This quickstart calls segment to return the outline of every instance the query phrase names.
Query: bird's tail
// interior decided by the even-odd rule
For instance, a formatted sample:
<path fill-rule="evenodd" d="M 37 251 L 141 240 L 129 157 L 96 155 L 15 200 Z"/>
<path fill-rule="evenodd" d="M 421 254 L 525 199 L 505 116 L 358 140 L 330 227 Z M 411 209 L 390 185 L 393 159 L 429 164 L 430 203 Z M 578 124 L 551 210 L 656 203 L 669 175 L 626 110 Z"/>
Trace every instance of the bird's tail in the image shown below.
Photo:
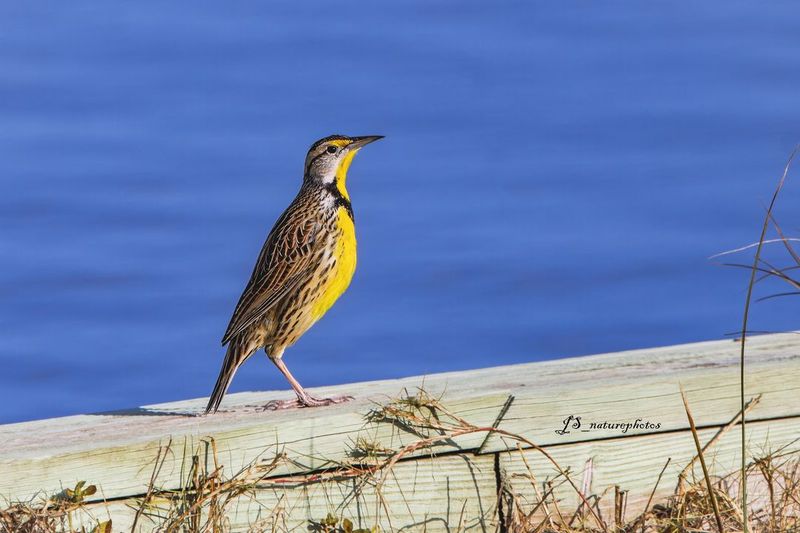
<path fill-rule="evenodd" d="M 222 367 L 211 395 L 205 411 L 206 414 L 213 413 L 217 411 L 224 396 L 231 383 L 236 372 L 241 364 L 247 359 L 250 354 L 244 353 L 244 348 L 235 337 L 230 343 L 227 350 Z"/>

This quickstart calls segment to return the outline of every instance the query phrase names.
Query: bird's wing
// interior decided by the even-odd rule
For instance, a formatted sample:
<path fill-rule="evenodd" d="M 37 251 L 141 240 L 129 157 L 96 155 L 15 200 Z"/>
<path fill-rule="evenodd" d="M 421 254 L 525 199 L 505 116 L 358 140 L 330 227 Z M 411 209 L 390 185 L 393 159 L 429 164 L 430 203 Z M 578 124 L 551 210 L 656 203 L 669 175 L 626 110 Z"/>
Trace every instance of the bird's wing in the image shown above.
<path fill-rule="evenodd" d="M 317 250 L 322 244 L 320 236 L 322 225 L 319 221 L 306 218 L 303 213 L 290 208 L 280 218 L 265 242 L 250 279 L 237 305 L 222 341 L 224 345 L 259 319 L 286 294 L 313 274 L 316 265 L 313 261 Z"/>

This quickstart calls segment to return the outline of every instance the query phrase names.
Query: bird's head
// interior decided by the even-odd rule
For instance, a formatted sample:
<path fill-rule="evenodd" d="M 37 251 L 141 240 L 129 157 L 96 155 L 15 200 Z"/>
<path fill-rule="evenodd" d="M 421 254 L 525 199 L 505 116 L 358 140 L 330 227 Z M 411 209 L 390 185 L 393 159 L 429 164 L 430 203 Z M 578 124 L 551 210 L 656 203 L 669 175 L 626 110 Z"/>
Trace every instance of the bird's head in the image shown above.
<path fill-rule="evenodd" d="M 319 140 L 312 145 L 308 152 L 305 163 L 305 180 L 317 184 L 325 186 L 335 184 L 346 197 L 345 183 L 347 172 L 352 161 L 358 150 L 370 143 L 383 138 L 383 136 L 371 136 L 349 137 L 341 135 L 332 135 Z"/>

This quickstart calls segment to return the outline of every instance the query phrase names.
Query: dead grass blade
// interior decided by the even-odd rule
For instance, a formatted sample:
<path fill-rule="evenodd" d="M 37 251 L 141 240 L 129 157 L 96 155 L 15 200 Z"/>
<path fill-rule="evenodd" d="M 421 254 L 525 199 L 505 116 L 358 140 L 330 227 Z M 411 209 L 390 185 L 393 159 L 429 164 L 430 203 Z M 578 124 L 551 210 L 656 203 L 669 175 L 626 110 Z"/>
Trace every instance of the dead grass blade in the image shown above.
<path fill-rule="evenodd" d="M 724 528 L 722 520 L 714 493 L 714 488 L 712 484 L 699 439 L 696 428 L 685 393 L 681 386 L 681 394 L 686 413 L 690 426 L 691 431 L 696 447 L 698 456 L 703 472 L 708 491 L 708 496 L 713 509 L 719 533 L 724 533 Z M 744 406 L 742 410 L 744 413 Z"/>
<path fill-rule="evenodd" d="M 773 216 L 773 211 L 779 195 L 784 185 L 793 161 L 800 148 L 800 144 L 793 149 L 784 168 L 783 173 L 773 194 L 765 216 L 753 261 L 753 267 L 748 284 L 742 319 L 740 354 L 740 406 L 743 414 L 745 410 L 745 359 L 747 328 L 754 284 L 761 255 L 770 221 Z M 746 445 L 746 416 L 743 416 L 741 422 L 741 470 L 742 484 L 741 488 L 743 524 L 744 532 L 748 533 L 749 525 L 748 517 L 746 473 L 747 468 Z"/>

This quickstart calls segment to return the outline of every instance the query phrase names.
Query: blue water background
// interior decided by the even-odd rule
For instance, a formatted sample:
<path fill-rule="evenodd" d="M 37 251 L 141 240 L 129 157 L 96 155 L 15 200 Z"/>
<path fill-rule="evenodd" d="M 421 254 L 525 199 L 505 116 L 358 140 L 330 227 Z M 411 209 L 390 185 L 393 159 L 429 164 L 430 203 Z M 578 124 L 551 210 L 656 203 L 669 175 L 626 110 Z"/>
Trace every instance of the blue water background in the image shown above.
<path fill-rule="evenodd" d="M 287 353 L 287 363 L 307 386 L 465 369 L 718 338 L 738 329 L 747 272 L 715 266 L 707 256 L 755 240 L 768 197 L 800 132 L 800 7 L 790 2 L 558 2 L 284 2 L 3 2 L 0 14 L 0 423 L 207 396 L 224 354 L 218 343 L 268 230 L 299 187 L 305 150 L 314 139 L 332 133 L 387 135 L 386 139 L 362 151 L 351 168 L 349 182 L 358 224 L 359 265 L 352 287 L 332 311 Z M 796 329 L 800 300 L 788 298 L 756 304 L 752 329 Z M 232 391 L 287 388 L 277 372 L 260 353 L 239 370 Z M 786 232 L 800 233 L 797 189 L 790 184 L 779 211 Z"/>

